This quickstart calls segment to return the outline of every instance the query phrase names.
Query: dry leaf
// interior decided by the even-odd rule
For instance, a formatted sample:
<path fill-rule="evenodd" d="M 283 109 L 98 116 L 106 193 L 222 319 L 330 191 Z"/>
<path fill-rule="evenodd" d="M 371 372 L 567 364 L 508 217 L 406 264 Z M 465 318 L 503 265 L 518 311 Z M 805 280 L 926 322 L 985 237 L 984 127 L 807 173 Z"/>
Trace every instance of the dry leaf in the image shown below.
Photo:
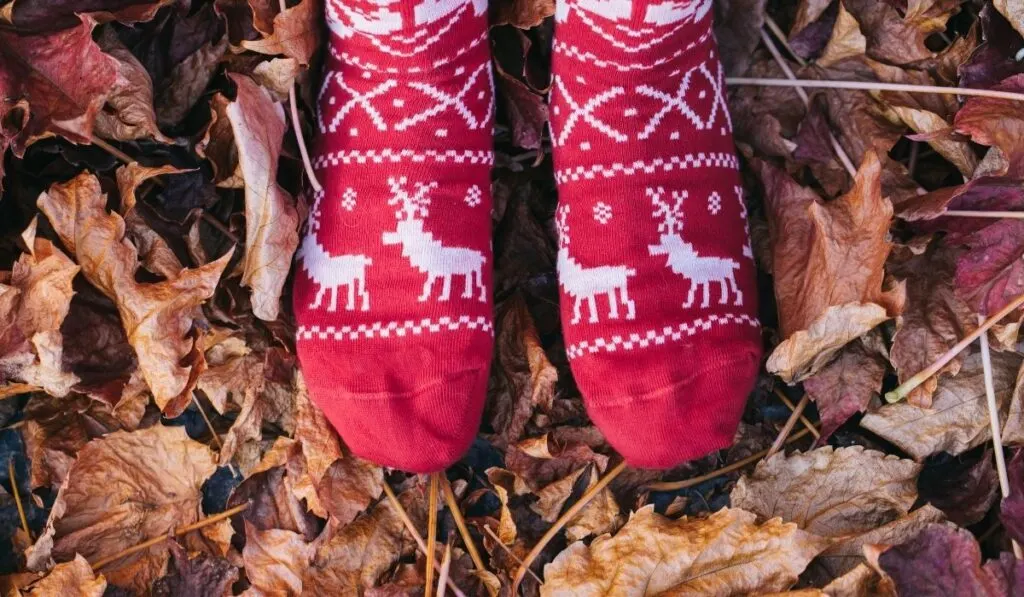
<path fill-rule="evenodd" d="M 318 477 L 310 474 L 316 484 L 316 491 L 325 509 L 339 525 L 345 525 L 351 522 L 382 494 L 384 481 L 384 472 L 381 467 L 353 456 L 349 456 L 336 461 Z"/>
<path fill-rule="evenodd" d="M 301 71 L 301 66 L 297 60 L 290 58 L 276 58 L 261 63 L 250 74 L 257 84 L 266 89 L 271 93 L 275 101 L 280 102 L 288 101 L 290 91 L 293 87 L 296 79 Z"/>
<path fill-rule="evenodd" d="M 269 93 L 244 76 L 229 75 L 238 87 L 237 99 L 229 104 L 226 110 L 238 148 L 240 163 L 245 183 L 246 207 L 246 249 L 243 265 L 242 283 L 252 288 L 253 313 L 261 319 L 272 321 L 277 319 L 283 286 L 291 265 L 293 256 L 298 245 L 298 216 L 292 197 L 277 183 L 277 170 L 281 146 L 286 128 L 283 109 L 270 98 Z M 306 0 L 305 4 L 311 4 L 313 0 Z"/>
<path fill-rule="evenodd" d="M 314 550 L 298 533 L 280 529 L 260 530 L 246 521 L 245 528 L 246 542 L 242 555 L 245 565 L 246 575 L 254 590 L 253 595 L 280 595 L 297 596 L 303 593 L 303 578 Z"/>
<path fill-rule="evenodd" d="M 121 216 L 106 211 L 106 199 L 95 176 L 84 173 L 66 183 L 54 185 L 40 196 L 37 203 L 65 245 L 75 256 L 86 279 L 116 304 L 129 341 L 137 355 L 140 369 L 159 407 L 169 416 L 177 416 L 187 403 L 201 367 L 193 364 L 184 367 L 181 362 L 195 350 L 190 331 L 197 316 L 197 307 L 211 296 L 232 253 L 199 268 L 182 270 L 176 279 L 153 283 L 139 283 L 134 278 L 139 265 L 136 250 L 124 237 L 125 225 Z"/>
<path fill-rule="evenodd" d="M 1020 34 L 1024 35 L 1024 3 L 1020 0 L 993 0 L 992 6 L 1002 14 L 1006 19 Z"/>
<path fill-rule="evenodd" d="M 183 427 L 167 427 L 159 425 L 133 432 L 116 432 L 91 442 L 78 452 L 78 456 L 58 494 L 44 533 L 35 546 L 38 550 L 52 540 L 52 557 L 66 559 L 80 553 L 91 561 L 114 554 L 144 541 L 170 533 L 174 528 L 192 523 L 201 517 L 201 486 L 215 470 L 214 456 L 209 448 L 188 438 Z M 167 545 L 158 545 L 147 550 L 121 559 L 104 568 L 104 574 L 112 584 L 146 591 L 160 575 L 168 558 Z"/>
<path fill-rule="evenodd" d="M 170 76 L 166 78 L 158 90 L 155 105 L 158 124 L 163 127 L 173 127 L 181 122 L 204 93 L 216 72 L 217 67 L 228 48 L 228 41 L 226 37 L 217 43 L 208 43 L 174 66 Z"/>
<path fill-rule="evenodd" d="M 969 136 L 974 142 L 989 146 L 998 147 L 1009 162 L 1006 174 L 1018 177 L 1024 174 L 1024 119 L 1019 112 L 1019 102 L 1010 100 L 984 97 L 972 97 L 957 113 L 954 120 L 954 127 L 956 131 Z M 993 89 L 1014 92 L 1024 91 L 1024 75 L 1016 75 L 1001 82 Z"/>
<path fill-rule="evenodd" d="M 264 54 L 275 55 L 282 54 L 297 61 L 301 66 L 308 66 L 311 58 L 319 43 L 321 8 L 320 2 L 313 0 L 300 0 L 297 4 L 278 13 L 273 19 L 272 34 L 262 39 L 253 41 L 243 40 L 241 44 L 243 48 Z"/>
<path fill-rule="evenodd" d="M 496 14 L 491 21 L 491 26 L 498 26 L 508 24 L 521 29 L 528 29 L 540 25 L 542 21 L 555 14 L 555 2 L 551 0 L 504 0 L 494 3 L 493 9 Z"/>
<path fill-rule="evenodd" d="M 846 9 L 842 1 L 838 3 L 839 10 L 830 39 L 816 62 L 820 66 L 827 67 L 846 59 L 863 55 L 867 47 L 867 40 L 861 32 L 859 23 Z"/>
<path fill-rule="evenodd" d="M 966 356 L 959 374 L 954 377 L 944 377 L 939 380 L 930 408 L 923 408 L 904 402 L 884 406 L 877 411 L 867 414 L 861 421 L 861 426 L 890 441 L 918 460 L 941 451 L 956 455 L 990 440 L 991 436 L 980 352 Z M 1011 353 L 992 353 L 993 388 L 1002 414 L 1011 409 L 1011 397 L 1014 393 L 1014 382 L 1021 364 L 1021 357 Z"/>
<path fill-rule="evenodd" d="M 736 508 L 720 510 L 706 519 L 684 519 L 673 521 L 655 513 L 653 506 L 645 506 L 635 513 L 616 535 L 598 537 L 588 546 L 580 542 L 572 544 L 545 567 L 541 596 L 621 595 L 670 593 L 676 595 L 740 595 L 757 592 L 781 591 L 793 584 L 806 565 L 826 544 L 824 540 L 799 530 L 795 525 L 775 519 L 757 526 L 754 514 Z"/>
<path fill-rule="evenodd" d="M 161 133 L 156 122 L 153 85 L 149 74 L 141 63 L 118 39 L 113 29 L 105 28 L 100 38 L 101 49 L 116 60 L 117 70 L 117 77 L 106 99 L 108 109 L 97 111 L 95 126 L 97 134 L 103 138 L 127 141 L 143 138 L 150 138 L 163 143 L 169 143 L 173 141 Z"/>
<path fill-rule="evenodd" d="M 804 380 L 803 388 L 817 406 L 821 421 L 821 442 L 826 439 L 851 416 L 859 412 L 864 412 L 880 392 L 886 371 L 885 354 L 877 349 L 881 341 L 880 334 L 873 331 L 866 336 L 843 347 L 837 358 L 812 376 Z"/>
<path fill-rule="evenodd" d="M 190 597 L 194 596 L 213 597 L 228 597 L 232 595 L 231 585 L 238 580 L 239 570 L 227 560 L 202 554 L 190 559 L 183 548 L 173 541 L 168 544 L 172 555 L 172 569 L 169 574 L 157 580 L 152 589 L 152 597 Z"/>
<path fill-rule="evenodd" d="M 107 587 L 107 582 L 102 574 L 95 574 L 85 558 L 76 554 L 72 560 L 68 562 L 57 564 L 44 578 L 33 584 L 27 594 L 31 596 L 45 597 L 49 596 L 76 597 L 102 597 Z"/>

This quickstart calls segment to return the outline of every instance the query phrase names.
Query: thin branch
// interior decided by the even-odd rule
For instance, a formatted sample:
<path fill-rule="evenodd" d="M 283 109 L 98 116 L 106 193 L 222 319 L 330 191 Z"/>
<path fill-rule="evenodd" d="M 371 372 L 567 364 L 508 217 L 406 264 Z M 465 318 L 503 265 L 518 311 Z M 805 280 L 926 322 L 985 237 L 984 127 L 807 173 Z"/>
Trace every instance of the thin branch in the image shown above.
<path fill-rule="evenodd" d="M 24 531 L 30 540 L 35 540 L 28 525 L 27 519 L 20 494 L 15 473 L 14 458 L 13 453 L 9 459 L 8 467 L 9 479 L 12 489 L 12 495 L 14 499 L 21 524 Z"/>
<path fill-rule="evenodd" d="M 760 32 L 762 41 L 784 73 L 787 77 L 789 81 L 799 81 L 791 69 L 774 44 L 770 36 L 762 28 Z M 855 177 L 856 173 L 856 168 L 831 130 L 828 132 L 831 145 L 838 158 L 851 177 Z M 809 97 L 803 89 L 797 85 L 792 85 L 796 90 L 797 94 L 808 108 L 810 108 L 810 101 Z M 730 80 L 744 80 L 727 78 L 726 81 L 728 85 Z M 764 79 L 775 81 L 787 81 L 779 79 Z"/>
<path fill-rule="evenodd" d="M 778 41 L 786 50 L 793 60 L 797 62 L 802 67 L 806 66 L 807 62 L 802 57 L 798 55 L 788 43 L 788 39 L 786 35 L 772 17 L 766 14 L 764 17 L 764 24 L 774 35 Z"/>
<path fill-rule="evenodd" d="M 391 505 L 395 508 L 396 512 L 406 529 L 412 536 L 420 551 L 425 555 L 427 554 L 426 544 L 400 502 L 388 484 L 384 482 L 383 489 Z M 447 585 L 457 597 L 466 597 L 464 593 L 449 578 Z M 439 565 L 435 564 L 435 569 L 439 569 Z"/>
<path fill-rule="evenodd" d="M 786 440 L 789 436 L 795 426 L 797 421 L 809 402 L 810 397 L 810 393 L 805 393 L 794 409 L 784 426 L 765 456 L 769 458 L 777 453 L 784 445 Z"/>
<path fill-rule="evenodd" d="M 647 484 L 646 488 L 655 491 L 673 491 L 688 488 L 743 468 L 762 459 L 767 455 L 769 450 L 765 449 L 741 460 L 701 476 L 674 482 L 659 482 Z M 785 441 L 786 445 L 796 442 L 809 434 L 808 430 L 804 429 L 793 434 Z"/>
<path fill-rule="evenodd" d="M 249 507 L 249 503 L 244 503 L 232 508 L 205 518 L 192 524 L 180 527 L 174 530 L 172 534 L 157 537 L 121 551 L 113 555 L 101 559 L 92 564 L 93 570 L 98 570 L 115 561 L 157 545 L 173 537 L 177 537 L 213 524 L 243 511 Z"/>
<path fill-rule="evenodd" d="M 999 417 L 999 411 L 996 399 L 993 380 L 989 344 L 987 334 L 980 335 L 981 356 L 983 367 L 984 380 L 994 452 L 1001 492 L 1004 499 L 1010 495 L 1010 488 L 1006 466 Z M 1014 554 L 1019 561 L 1024 556 L 1018 541 L 1011 539 Z"/>
<path fill-rule="evenodd" d="M 789 79 L 733 77 L 726 77 L 726 84 L 736 86 L 755 86 L 803 88 L 819 88 L 864 91 L 886 91 L 916 93 L 928 93 L 982 97 L 1015 101 L 1024 101 L 1024 93 L 997 90 L 921 85 L 888 83 L 872 81 L 868 82 L 827 80 Z"/>
<path fill-rule="evenodd" d="M 1018 211 L 982 211 L 960 210 L 947 210 L 938 215 L 943 216 L 986 218 L 1001 218 L 1024 219 L 1024 212 Z"/>
<path fill-rule="evenodd" d="M 428 549 L 426 555 L 425 588 L 424 593 L 425 597 L 433 597 L 433 579 L 436 554 L 437 512 L 438 492 L 438 475 L 441 473 L 430 473 L 429 478 L 427 537 L 427 543 Z"/>
<path fill-rule="evenodd" d="M 504 552 L 515 562 L 522 565 L 522 559 L 520 558 L 506 546 L 490 527 L 485 524 L 482 527 L 485 533 L 489 535 Z M 535 579 L 540 585 L 543 582 L 529 567 L 526 572 Z"/>
<path fill-rule="evenodd" d="M 449 572 L 451 560 L 452 545 L 450 539 L 446 544 L 440 567 L 438 583 L 438 597 L 445 597 L 446 587 L 446 583 L 449 577 Z"/>
<path fill-rule="evenodd" d="M 801 414 L 800 417 L 800 421 L 809 432 L 813 436 L 817 439 L 820 438 L 820 433 L 814 425 L 805 415 Z M 793 412 L 797 408 L 782 391 L 777 386 L 774 390 L 775 395 Z"/>
<path fill-rule="evenodd" d="M 983 322 L 978 328 L 941 356 L 930 366 L 918 373 L 895 389 L 886 393 L 885 398 L 887 402 L 892 403 L 897 402 L 903 399 L 919 386 L 941 370 L 944 366 L 989 329 L 1024 303 L 1024 293 L 1014 299 L 1001 310 Z"/>
<path fill-rule="evenodd" d="M 297 84 L 294 80 L 289 89 L 289 101 L 292 125 L 303 164 L 310 182 L 315 192 L 321 192 L 322 188 L 315 175 L 308 153 L 301 125 L 301 120 L 298 112 L 296 88 Z M 282 13 L 287 10 L 286 0 L 279 0 L 279 8 Z"/>
<path fill-rule="evenodd" d="M 201 405 L 194 392 L 192 395 L 192 401 L 201 415 L 211 435 L 214 442 L 218 449 L 218 453 L 223 450 L 223 445 L 219 436 L 216 432 L 211 422 Z M 233 462 L 228 462 L 227 466 L 235 478 L 240 477 L 240 473 L 235 467 Z"/>
<path fill-rule="evenodd" d="M 91 143 L 102 149 L 124 163 L 129 164 L 136 161 L 135 159 L 110 144 L 104 140 L 94 135 L 90 139 Z"/>
<path fill-rule="evenodd" d="M 465 546 L 477 570 L 481 572 L 487 571 L 479 552 L 469 531 L 453 491 L 447 478 L 442 478 L 441 486 L 444 499 L 451 514 Z M 488 591 L 493 593 L 488 584 Z"/>
<path fill-rule="evenodd" d="M 525 557 L 514 579 L 511 594 L 517 595 L 519 586 L 528 569 L 547 545 L 560 531 L 568 523 L 606 487 L 613 480 L 625 470 L 627 464 L 623 461 L 606 474 L 554 523 Z"/>

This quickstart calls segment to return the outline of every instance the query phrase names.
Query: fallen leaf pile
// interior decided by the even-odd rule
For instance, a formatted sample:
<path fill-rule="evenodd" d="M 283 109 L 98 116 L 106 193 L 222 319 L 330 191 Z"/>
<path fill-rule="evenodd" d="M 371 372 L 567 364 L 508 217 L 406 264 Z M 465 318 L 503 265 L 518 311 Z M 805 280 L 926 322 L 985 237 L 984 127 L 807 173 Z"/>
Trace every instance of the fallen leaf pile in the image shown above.
<path fill-rule="evenodd" d="M 306 213 L 308 181 L 298 138 L 310 142 L 326 30 L 318 0 L 0 0 L 0 594 L 6 596 L 422 595 L 430 548 L 450 595 L 575 595 L 1009 596 L 1024 591 L 1024 568 L 1013 552 L 1024 540 L 1024 359 L 1018 343 L 1024 308 L 1009 313 L 965 349 L 951 350 L 1024 292 L 1024 221 L 1010 212 L 1024 212 L 1024 98 L 966 95 L 967 89 L 1024 93 L 1024 7 L 1007 0 L 717 0 L 716 20 L 757 260 L 767 358 L 731 448 L 663 473 L 626 468 L 587 417 L 567 364 L 558 316 L 553 217 L 556 199 L 546 122 L 553 1 L 491 0 L 491 43 L 498 96 L 493 216 L 497 337 L 487 405 L 477 442 L 441 483 L 435 545 L 427 546 L 430 481 L 354 458 L 309 397 L 295 357 L 289 278 Z M 790 77 L 818 83 L 854 82 L 855 89 L 764 85 Z M 1001 489 L 995 457 L 1005 457 L 1009 495 Z M 915 386 L 891 404 L 882 397 L 907 381 Z M 917 376 L 942 358 L 933 376 Z"/>

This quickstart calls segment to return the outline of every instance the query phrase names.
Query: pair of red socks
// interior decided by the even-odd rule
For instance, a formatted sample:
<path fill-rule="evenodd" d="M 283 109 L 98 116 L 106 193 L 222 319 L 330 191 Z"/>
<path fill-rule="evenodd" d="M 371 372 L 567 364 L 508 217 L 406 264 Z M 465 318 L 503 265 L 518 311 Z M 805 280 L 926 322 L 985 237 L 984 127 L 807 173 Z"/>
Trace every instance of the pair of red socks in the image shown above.
<path fill-rule="evenodd" d="M 491 296 L 491 196 L 493 85 L 490 61 L 486 0 L 328 0 L 329 54 L 318 100 L 319 139 L 313 161 L 325 191 L 315 197 L 299 257 L 294 293 L 299 355 L 311 394 L 355 454 L 381 464 L 415 472 L 439 471 L 459 459 L 476 435 L 485 397 L 494 333 Z M 559 194 L 557 261 L 565 342 L 571 367 L 591 417 L 614 447 L 635 467 L 666 468 L 730 444 L 761 357 L 754 271 L 721 68 L 711 30 L 710 0 L 560 0 L 557 6 L 550 101 L 552 151 Z"/>

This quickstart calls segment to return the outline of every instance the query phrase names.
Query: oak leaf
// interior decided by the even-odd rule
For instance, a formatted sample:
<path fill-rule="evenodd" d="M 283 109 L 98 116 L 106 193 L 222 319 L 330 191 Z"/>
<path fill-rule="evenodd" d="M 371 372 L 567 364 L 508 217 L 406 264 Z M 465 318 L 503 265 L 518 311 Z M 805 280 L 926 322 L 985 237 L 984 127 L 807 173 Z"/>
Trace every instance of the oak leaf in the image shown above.
<path fill-rule="evenodd" d="M 137 250 L 125 239 L 125 222 L 118 214 L 106 212 L 106 199 L 95 176 L 84 173 L 65 183 L 55 184 L 39 196 L 37 203 L 63 242 L 76 258 L 86 279 L 101 292 L 115 302 L 129 342 L 136 352 L 139 368 L 159 407 L 169 416 L 178 416 L 188 402 L 203 364 L 198 364 L 193 355 L 191 364 L 182 365 L 183 360 L 197 351 L 189 332 L 200 315 L 196 307 L 212 296 L 222 272 L 232 253 L 199 268 L 183 270 L 175 279 L 152 283 L 138 283 L 134 277 L 139 266 Z"/>
<path fill-rule="evenodd" d="M 541 596 L 569 596 L 655 594 L 670 592 L 676 595 L 737 595 L 785 590 L 794 583 L 809 561 L 826 546 L 824 540 L 776 518 L 758 526 L 754 514 L 737 508 L 719 510 L 705 519 L 670 520 L 654 512 L 654 505 L 648 505 L 638 510 L 614 537 L 606 535 L 597 538 L 588 546 L 581 542 L 573 543 L 545 567 Z"/>
<path fill-rule="evenodd" d="M 243 261 L 242 284 L 252 288 L 253 313 L 260 319 L 272 321 L 278 317 L 283 287 L 298 243 L 299 221 L 293 198 L 277 183 L 277 172 L 281 148 L 286 128 L 283 109 L 272 100 L 268 92 L 258 86 L 247 76 L 231 74 L 231 78 L 237 86 L 237 99 L 229 104 L 226 110 L 238 149 L 241 168 L 245 182 L 246 226 L 246 249 Z"/>

